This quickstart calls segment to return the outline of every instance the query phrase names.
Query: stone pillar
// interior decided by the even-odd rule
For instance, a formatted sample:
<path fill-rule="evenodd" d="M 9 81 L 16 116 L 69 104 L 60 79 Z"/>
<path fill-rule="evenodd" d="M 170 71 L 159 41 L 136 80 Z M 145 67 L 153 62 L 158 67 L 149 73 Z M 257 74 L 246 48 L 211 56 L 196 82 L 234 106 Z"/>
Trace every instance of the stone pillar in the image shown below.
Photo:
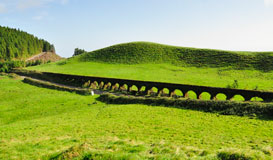
<path fill-rule="evenodd" d="M 173 97 L 175 94 L 175 90 L 169 90 L 169 97 Z"/>

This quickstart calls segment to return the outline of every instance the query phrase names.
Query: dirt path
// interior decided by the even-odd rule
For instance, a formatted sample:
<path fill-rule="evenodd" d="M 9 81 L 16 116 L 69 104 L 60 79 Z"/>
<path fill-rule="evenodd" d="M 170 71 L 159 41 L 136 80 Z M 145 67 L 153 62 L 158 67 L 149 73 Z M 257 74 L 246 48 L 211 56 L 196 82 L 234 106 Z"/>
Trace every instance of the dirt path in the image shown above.
<path fill-rule="evenodd" d="M 67 85 L 59 84 L 60 83 L 51 82 L 35 78 L 24 76 L 20 76 L 22 79 L 27 78 L 29 78 L 37 81 L 49 83 L 62 87 L 65 87 L 73 89 L 83 89 L 85 88 L 71 86 Z M 94 94 L 100 95 L 106 93 L 111 93 L 107 91 L 105 91 L 94 89 L 91 90 L 95 93 Z M 113 93 L 111 92 L 112 94 L 117 95 L 122 95 L 118 93 Z"/>

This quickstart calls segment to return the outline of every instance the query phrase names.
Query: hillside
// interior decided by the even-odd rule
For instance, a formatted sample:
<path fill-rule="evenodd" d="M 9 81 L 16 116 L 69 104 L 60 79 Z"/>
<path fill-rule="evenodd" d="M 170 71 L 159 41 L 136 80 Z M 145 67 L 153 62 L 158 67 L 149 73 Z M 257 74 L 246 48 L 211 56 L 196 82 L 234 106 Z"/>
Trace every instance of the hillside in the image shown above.
<path fill-rule="evenodd" d="M 39 54 L 31 57 L 26 60 L 27 61 L 35 61 L 40 60 L 44 62 L 48 62 L 49 61 L 53 62 L 58 61 L 62 59 L 62 57 L 61 57 L 55 53 L 53 52 L 43 52 Z"/>
<path fill-rule="evenodd" d="M 5 60 L 24 59 L 30 57 L 36 54 L 38 54 L 42 52 L 46 52 L 50 51 L 55 52 L 54 46 L 48 42 L 42 39 L 38 39 L 38 38 L 32 35 L 20 30 L 0 26 L 0 60 Z"/>
<path fill-rule="evenodd" d="M 202 49 L 182 47 L 171 46 L 147 42 L 134 42 L 128 43 L 120 44 L 101 49 L 83 54 L 72 59 L 84 62 L 89 61 L 104 62 L 111 63 L 132 64 L 155 63 L 168 63 L 180 66 L 210 67 L 231 67 L 237 69 L 241 69 L 250 68 L 265 71 L 269 71 L 273 70 L 273 52 L 244 52 L 228 51 L 208 49 Z"/>

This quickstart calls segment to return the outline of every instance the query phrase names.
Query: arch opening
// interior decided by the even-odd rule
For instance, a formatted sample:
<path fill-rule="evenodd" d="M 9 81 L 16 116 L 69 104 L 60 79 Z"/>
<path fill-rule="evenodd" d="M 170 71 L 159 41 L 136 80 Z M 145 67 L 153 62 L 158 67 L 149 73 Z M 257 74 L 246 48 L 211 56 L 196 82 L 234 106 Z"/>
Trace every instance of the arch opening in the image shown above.
<path fill-rule="evenodd" d="M 144 92 L 146 90 L 146 86 L 142 86 L 139 88 L 139 92 Z"/>
<path fill-rule="evenodd" d="M 152 87 L 152 88 L 148 90 L 148 95 L 153 96 L 157 96 L 158 90 L 158 88 L 154 87 Z"/>
<path fill-rule="evenodd" d="M 227 100 L 227 96 L 226 95 L 222 93 L 218 93 L 214 98 L 214 100 Z"/>
<path fill-rule="evenodd" d="M 250 101 L 255 102 L 263 102 L 264 100 L 260 97 L 253 97 L 253 99 L 252 97 Z"/>
<path fill-rule="evenodd" d="M 239 102 L 244 101 L 245 101 L 245 98 L 241 95 L 237 94 L 236 96 L 235 94 L 231 100 L 234 101 L 241 101 Z"/>
<path fill-rule="evenodd" d="M 186 92 L 188 93 L 185 94 L 185 98 L 196 99 L 197 99 L 197 95 L 194 91 L 190 90 Z"/>
<path fill-rule="evenodd" d="M 202 92 L 199 96 L 198 98 L 204 100 L 210 100 L 211 98 L 211 94 L 207 92 Z"/>
<path fill-rule="evenodd" d="M 104 85 L 104 82 L 102 80 L 99 84 L 99 89 L 103 89 Z"/>
<path fill-rule="evenodd" d="M 171 94 L 170 96 L 172 97 L 179 98 L 183 97 L 184 95 L 182 91 L 178 89 L 175 89 Z"/>
<path fill-rule="evenodd" d="M 128 85 L 126 84 L 124 84 L 120 86 L 119 90 L 122 92 L 127 92 L 128 88 Z"/>
<path fill-rule="evenodd" d="M 148 87 L 144 86 L 140 86 L 142 87 L 139 87 L 138 94 L 141 95 L 146 95 L 147 93 L 146 92 L 146 88 Z"/>
<path fill-rule="evenodd" d="M 106 90 L 110 90 L 112 85 L 111 82 L 108 82 L 107 84 L 106 82 L 103 89 Z"/>
<path fill-rule="evenodd" d="M 90 84 L 90 88 L 93 89 L 98 89 L 98 85 L 99 86 L 97 81 L 94 81 L 94 82 Z"/>
<path fill-rule="evenodd" d="M 117 83 L 116 82 L 113 86 L 112 84 L 112 90 L 114 91 L 118 91 L 120 87 L 121 86 Z"/>
<path fill-rule="evenodd" d="M 91 81 L 89 79 L 88 81 L 83 83 L 82 88 L 89 88 L 90 84 L 91 86 Z"/>
<path fill-rule="evenodd" d="M 136 85 L 132 85 L 130 88 L 130 91 L 136 91 L 137 92 L 138 91 L 138 87 Z"/>
<path fill-rule="evenodd" d="M 166 97 L 169 96 L 170 92 L 168 88 L 162 88 L 164 89 L 160 90 L 159 95 L 160 96 Z"/>

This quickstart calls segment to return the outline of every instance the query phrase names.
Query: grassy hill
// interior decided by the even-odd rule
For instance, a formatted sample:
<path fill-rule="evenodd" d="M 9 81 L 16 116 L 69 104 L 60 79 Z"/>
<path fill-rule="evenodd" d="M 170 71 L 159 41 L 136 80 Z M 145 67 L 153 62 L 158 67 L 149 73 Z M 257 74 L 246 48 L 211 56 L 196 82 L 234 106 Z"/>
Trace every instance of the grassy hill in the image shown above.
<path fill-rule="evenodd" d="M 27 69 L 34 70 L 82 75 L 129 79 L 154 81 L 198 85 L 204 86 L 223 87 L 231 86 L 235 80 L 239 83 L 238 88 L 243 89 L 251 89 L 273 91 L 272 80 L 273 82 L 273 52 L 236 52 L 216 50 L 177 47 L 145 42 L 135 42 L 131 43 L 128 43 L 116 45 L 80 55 L 62 61 L 29 68 Z"/>
<path fill-rule="evenodd" d="M 86 53 L 74 58 L 84 62 L 89 61 L 105 62 L 112 63 L 132 64 L 155 63 L 167 63 L 182 66 L 209 67 L 232 67 L 238 69 L 242 69 L 251 68 L 264 71 L 269 71 L 273 70 L 273 52 L 239 52 L 218 50 L 208 49 L 202 49 L 181 47 L 171 46 L 147 42 L 134 42 L 128 43 L 120 44 L 97 50 L 92 52 Z"/>
<path fill-rule="evenodd" d="M 0 159 L 74 159 L 101 159 L 111 159 L 115 160 L 124 159 L 157 159 L 161 160 L 174 159 L 204 159 L 208 160 L 235 159 L 272 159 L 273 153 L 272 149 L 273 141 L 272 127 L 273 125 L 273 120 L 255 118 L 251 119 L 247 117 L 227 116 L 188 110 L 157 106 L 137 105 L 118 105 L 106 104 L 96 100 L 97 96 L 84 96 L 71 93 L 36 87 L 24 83 L 16 77 L 0 76 Z"/>

